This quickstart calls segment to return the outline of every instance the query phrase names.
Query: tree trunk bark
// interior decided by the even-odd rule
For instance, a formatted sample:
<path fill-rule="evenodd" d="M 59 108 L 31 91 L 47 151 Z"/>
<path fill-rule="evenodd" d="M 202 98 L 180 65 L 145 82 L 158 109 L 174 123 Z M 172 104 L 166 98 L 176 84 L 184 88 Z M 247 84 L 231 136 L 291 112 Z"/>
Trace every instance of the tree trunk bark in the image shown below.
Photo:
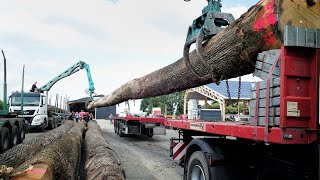
<path fill-rule="evenodd" d="M 16 168 L 26 161 L 30 159 L 42 150 L 51 144 L 58 140 L 63 136 L 73 127 L 75 123 L 70 121 L 66 121 L 63 125 L 55 129 L 42 134 L 34 138 L 27 142 L 23 142 L 23 143 L 12 148 L 2 154 L 0 154 L 0 164 L 5 166 L 10 167 Z M 1 178 L 1 174 L 0 172 L 0 176 Z"/>
<path fill-rule="evenodd" d="M 66 179 L 70 180 L 77 179 L 80 171 L 80 163 L 81 147 L 83 139 L 83 135 L 85 131 L 84 125 L 80 123 L 74 123 L 73 127 L 65 134 L 60 138 L 49 145 L 30 159 L 26 161 L 14 170 L 14 179 L 27 179 L 30 173 L 28 173 L 30 166 L 43 164 L 48 165 L 49 169 L 53 175 L 53 179 Z M 39 172 L 40 174 L 45 172 Z"/>
<path fill-rule="evenodd" d="M 282 36 L 285 25 L 299 26 L 309 28 L 320 29 L 320 2 L 311 0 L 297 0 L 293 1 L 285 0 L 260 0 L 257 4 L 252 7 L 235 22 L 204 44 L 204 60 L 213 68 L 213 72 L 208 72 L 205 67 L 201 64 L 195 52 L 190 53 L 190 61 L 195 70 L 201 75 L 205 75 L 211 73 L 219 79 L 227 79 L 248 74 L 253 72 L 256 59 L 258 53 L 265 50 L 276 49 L 281 47 L 283 38 Z M 190 88 L 212 83 L 211 78 L 203 79 L 199 78 L 189 69 L 185 65 L 183 58 L 165 67 L 140 78 L 130 81 L 103 98 L 92 102 L 88 105 L 88 109 L 105 106 L 110 106 L 132 99 L 137 99 L 162 95 L 184 90 Z"/>
<path fill-rule="evenodd" d="M 87 179 L 115 179 L 120 180 L 125 179 L 124 171 L 121 167 L 119 158 L 116 152 L 110 148 L 108 143 L 103 136 L 101 132 L 100 126 L 98 125 L 96 121 L 88 121 L 88 129 L 86 132 L 85 137 L 86 159 L 86 163 L 85 168 L 87 175 Z"/>

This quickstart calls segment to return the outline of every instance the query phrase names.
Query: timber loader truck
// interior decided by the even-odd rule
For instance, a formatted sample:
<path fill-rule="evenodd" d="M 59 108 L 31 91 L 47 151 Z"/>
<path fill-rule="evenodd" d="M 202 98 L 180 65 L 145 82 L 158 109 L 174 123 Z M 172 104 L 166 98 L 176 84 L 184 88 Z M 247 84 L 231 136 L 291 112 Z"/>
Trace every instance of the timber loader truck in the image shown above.
<path fill-rule="evenodd" d="M 29 124 L 31 129 L 35 129 L 39 130 L 43 132 L 47 129 L 55 129 L 60 123 L 67 118 L 68 113 L 66 109 L 62 110 L 63 111 L 59 113 L 56 111 L 62 111 L 57 106 L 58 106 L 57 102 L 55 107 L 48 104 L 48 92 L 52 87 L 56 83 L 62 79 L 71 75 L 77 72 L 82 69 L 86 69 L 89 86 L 89 94 L 91 98 L 94 93 L 95 87 L 94 89 L 94 84 L 92 80 L 90 69 L 88 64 L 82 61 L 80 61 L 75 64 L 67 69 L 44 85 L 37 90 L 37 92 L 32 92 L 24 93 L 23 99 L 20 92 L 14 92 L 10 97 L 10 112 L 19 112 L 22 103 L 24 108 L 23 114 L 19 116 L 25 118 Z"/>
<path fill-rule="evenodd" d="M 7 87 L 6 64 L 6 60 L 3 50 L 2 53 L 4 60 L 4 86 L 3 91 L 4 89 L 3 96 L 3 108 L 0 112 L 0 153 L 2 153 L 14 146 L 18 144 L 22 143 L 25 138 L 25 134 L 28 129 L 28 127 L 23 117 L 18 117 L 18 113 L 13 113 L 8 111 L 7 102 Z M 22 92 L 21 97 L 23 97 L 23 93 Z M 22 109 L 22 106 L 19 107 Z M 23 78 L 22 81 L 23 83 Z"/>

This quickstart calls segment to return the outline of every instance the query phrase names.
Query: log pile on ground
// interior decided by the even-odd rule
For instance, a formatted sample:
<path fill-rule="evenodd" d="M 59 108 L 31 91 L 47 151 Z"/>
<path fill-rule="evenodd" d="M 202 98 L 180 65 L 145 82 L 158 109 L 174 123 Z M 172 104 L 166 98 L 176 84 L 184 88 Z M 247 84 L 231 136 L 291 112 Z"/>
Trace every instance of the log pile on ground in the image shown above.
<path fill-rule="evenodd" d="M 83 140 L 83 135 L 86 127 L 81 123 L 76 123 L 72 121 L 66 121 L 63 125 L 55 129 L 42 134 L 7 151 L 3 154 L 0 155 L 0 162 L 2 166 L 0 168 L 0 178 L 6 179 L 30 177 L 30 171 L 36 167 L 42 169 L 37 172 L 42 172 L 46 175 L 51 174 L 49 179 L 56 177 L 67 179 L 71 179 L 75 178 L 78 171 L 77 166 L 79 162 L 81 143 Z"/>
<path fill-rule="evenodd" d="M 267 50 L 280 48 L 282 45 L 284 26 L 288 25 L 307 28 L 320 29 L 320 3 L 316 3 L 312 0 L 297 0 L 293 1 L 285 0 L 260 0 L 257 4 L 252 7 L 231 25 L 209 40 L 204 46 L 204 59 L 212 68 L 212 72 L 208 72 L 204 66 L 198 61 L 200 60 L 195 51 L 190 54 L 190 61 L 197 73 L 204 76 L 210 74 L 218 80 L 227 79 L 251 73 L 254 71 L 254 67 L 258 53 Z M 194 75 L 192 71 L 186 67 L 183 57 L 174 63 L 140 78 L 131 81 L 123 85 L 111 93 L 111 94 L 90 103 L 87 108 L 90 109 L 105 106 L 110 106 L 132 99 L 138 99 L 168 94 L 211 83 L 213 80 L 209 78 L 200 78 Z"/>
<path fill-rule="evenodd" d="M 120 166 L 120 162 L 116 152 L 111 149 L 105 139 L 101 133 L 100 127 L 96 121 L 89 121 L 88 125 L 88 129 L 85 135 L 85 141 L 86 155 L 87 157 L 85 167 L 87 175 L 87 179 L 103 179 L 118 180 L 125 179 L 125 175 L 123 170 Z"/>
<path fill-rule="evenodd" d="M 66 121 L 63 125 L 55 129 L 42 134 L 29 141 L 15 147 L 0 155 L 0 160 L 1 164 L 0 169 L 0 179 L 67 179 L 69 180 L 83 178 L 83 174 L 86 174 L 87 179 L 125 179 L 124 171 L 120 166 L 120 162 L 116 153 L 109 146 L 102 135 L 99 125 L 94 121 L 89 121 L 88 125 L 89 129 L 85 135 L 85 140 L 83 139 L 86 128 L 86 122 L 78 123 L 71 121 Z M 86 151 L 82 151 L 85 147 Z"/>
<path fill-rule="evenodd" d="M 55 129 L 42 134 L 38 136 L 27 142 L 23 142 L 23 143 L 12 148 L 2 154 L 0 154 L 0 164 L 5 166 L 10 167 L 16 168 L 26 161 L 30 159 L 43 149 L 52 143 L 58 140 L 59 139 L 69 131 L 74 125 L 75 124 L 71 121 L 66 121 L 63 125 Z"/>
<path fill-rule="evenodd" d="M 28 176 L 28 173 L 24 170 L 29 170 L 30 166 L 39 165 L 47 165 L 48 169 L 51 173 L 54 179 L 66 179 L 70 180 L 78 178 L 81 150 L 81 143 L 83 139 L 83 133 L 85 132 L 85 128 L 83 124 L 79 123 L 74 123 L 74 125 L 63 137 L 51 144 L 31 159 L 27 161 L 20 166 L 15 170 L 16 178 L 23 178 Z"/>

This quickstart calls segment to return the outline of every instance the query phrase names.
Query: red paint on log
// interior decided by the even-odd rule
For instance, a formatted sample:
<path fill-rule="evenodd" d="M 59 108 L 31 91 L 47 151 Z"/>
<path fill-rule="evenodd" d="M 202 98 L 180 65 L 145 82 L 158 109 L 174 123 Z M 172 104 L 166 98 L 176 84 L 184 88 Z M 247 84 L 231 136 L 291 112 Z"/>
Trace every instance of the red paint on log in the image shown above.
<path fill-rule="evenodd" d="M 253 23 L 253 31 L 257 32 L 261 32 L 265 34 L 262 35 L 264 41 L 267 46 L 271 46 L 272 44 L 277 42 L 277 40 L 273 32 L 272 31 L 265 33 L 264 32 L 267 28 L 276 24 L 277 22 L 276 13 L 275 15 L 274 1 L 271 1 L 266 5 L 264 9 L 260 10 L 262 11 L 262 15 L 258 14 L 259 18 Z"/>
<path fill-rule="evenodd" d="M 40 169 L 34 169 L 27 172 L 29 174 L 45 174 L 46 170 Z"/>

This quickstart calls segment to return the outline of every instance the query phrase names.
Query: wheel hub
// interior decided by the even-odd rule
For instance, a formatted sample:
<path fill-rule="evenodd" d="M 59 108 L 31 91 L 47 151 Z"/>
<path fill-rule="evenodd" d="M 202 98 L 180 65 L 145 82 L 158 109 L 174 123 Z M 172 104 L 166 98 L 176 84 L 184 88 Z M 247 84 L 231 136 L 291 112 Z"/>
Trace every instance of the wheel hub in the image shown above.
<path fill-rule="evenodd" d="M 191 176 L 191 180 L 206 180 L 205 175 L 203 169 L 200 165 L 197 165 L 192 168 Z"/>

